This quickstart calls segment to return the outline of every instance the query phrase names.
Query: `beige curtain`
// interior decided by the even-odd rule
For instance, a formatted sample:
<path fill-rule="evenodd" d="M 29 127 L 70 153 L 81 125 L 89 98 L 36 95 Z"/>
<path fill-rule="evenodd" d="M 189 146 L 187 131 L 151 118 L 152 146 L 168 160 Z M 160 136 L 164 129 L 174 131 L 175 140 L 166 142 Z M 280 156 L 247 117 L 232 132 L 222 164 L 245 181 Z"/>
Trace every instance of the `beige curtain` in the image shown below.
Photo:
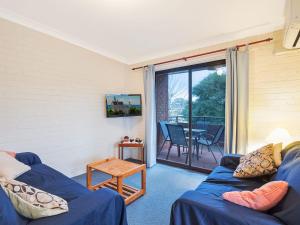
<path fill-rule="evenodd" d="M 144 83 L 145 105 L 145 143 L 146 157 L 147 167 L 151 167 L 155 165 L 156 164 L 156 160 L 157 144 L 156 139 L 157 135 L 156 131 L 156 115 L 155 92 L 155 67 L 152 65 L 150 65 L 145 68 L 144 69 Z"/>
<path fill-rule="evenodd" d="M 247 149 L 248 131 L 248 99 L 249 87 L 248 89 L 249 81 L 249 59 L 248 48 L 244 51 L 240 51 L 236 48 L 229 48 L 226 53 L 226 64 L 227 68 L 226 87 L 225 126 L 226 127 L 225 134 L 225 147 L 224 151 L 228 154 L 245 154 Z"/>

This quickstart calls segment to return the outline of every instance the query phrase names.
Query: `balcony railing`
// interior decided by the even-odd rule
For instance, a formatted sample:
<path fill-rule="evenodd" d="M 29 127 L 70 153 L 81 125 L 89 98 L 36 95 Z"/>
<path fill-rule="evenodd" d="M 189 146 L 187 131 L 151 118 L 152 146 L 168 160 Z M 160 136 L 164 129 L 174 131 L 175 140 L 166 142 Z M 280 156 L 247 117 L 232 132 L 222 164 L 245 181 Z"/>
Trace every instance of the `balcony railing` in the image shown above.
<path fill-rule="evenodd" d="M 224 125 L 225 123 L 225 118 L 223 117 L 205 116 L 192 116 L 192 127 L 195 128 L 201 127 L 205 127 L 208 125 Z M 176 116 L 172 116 L 168 117 L 168 121 L 171 123 L 176 123 L 188 126 L 189 119 L 188 116 L 178 115 Z"/>

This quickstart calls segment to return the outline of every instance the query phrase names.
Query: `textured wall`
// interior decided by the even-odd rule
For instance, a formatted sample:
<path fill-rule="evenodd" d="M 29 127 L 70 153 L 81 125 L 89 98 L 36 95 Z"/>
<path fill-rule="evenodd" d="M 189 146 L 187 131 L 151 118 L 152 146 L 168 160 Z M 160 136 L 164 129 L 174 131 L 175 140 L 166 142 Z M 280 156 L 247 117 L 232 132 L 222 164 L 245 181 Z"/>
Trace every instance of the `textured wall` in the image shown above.
<path fill-rule="evenodd" d="M 269 44 L 258 46 L 254 48 L 250 51 L 250 62 L 249 111 L 249 147 L 254 146 L 265 141 L 265 139 L 275 128 L 284 128 L 289 132 L 293 140 L 300 140 L 300 120 L 298 119 L 300 114 L 300 51 L 286 52 L 282 52 L 278 54 L 275 54 L 278 50 L 281 51 L 280 47 L 282 44 L 282 32 L 275 32 L 274 35 L 275 41 Z"/>
<path fill-rule="evenodd" d="M 127 84 L 128 66 L 73 45 L 10 22 L 0 19 L 0 148 L 12 149 L 19 152 L 26 151 L 32 151 L 38 153 L 44 162 L 69 175 L 76 175 L 84 172 L 86 163 L 105 157 L 116 155 L 116 143 L 123 136 L 131 132 L 133 124 L 138 124 L 142 117 L 130 118 L 105 118 L 105 103 L 104 95 L 108 93 L 126 93 L 130 92 L 141 93 L 137 86 Z"/>

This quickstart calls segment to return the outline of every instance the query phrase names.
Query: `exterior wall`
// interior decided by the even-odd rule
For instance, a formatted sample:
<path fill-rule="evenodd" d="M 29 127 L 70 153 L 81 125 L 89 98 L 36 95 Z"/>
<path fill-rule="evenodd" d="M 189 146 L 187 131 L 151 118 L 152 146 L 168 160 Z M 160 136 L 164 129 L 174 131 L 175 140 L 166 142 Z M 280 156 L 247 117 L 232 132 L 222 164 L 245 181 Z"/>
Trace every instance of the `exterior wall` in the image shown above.
<path fill-rule="evenodd" d="M 67 43 L 63 41 L 10 22 L 0 19 L 0 144 L 0 148 L 16 150 L 17 152 L 30 151 L 39 154 L 43 161 L 66 174 L 71 176 L 84 173 L 86 164 L 101 158 L 116 155 L 117 151 L 116 144 L 122 136 L 129 134 L 134 126 L 139 123 L 142 117 L 130 118 L 106 118 L 105 111 L 105 94 L 116 93 L 139 93 L 140 83 L 135 86 L 127 85 L 128 71 L 128 66 L 84 49 Z"/>
<path fill-rule="evenodd" d="M 297 118 L 300 113 L 300 51 L 291 51 L 283 50 L 281 46 L 283 34 L 283 31 L 277 31 L 275 32 L 217 45 L 169 56 L 164 58 L 156 59 L 131 66 L 131 68 L 138 66 L 156 63 L 156 62 L 168 60 L 189 55 L 201 53 L 218 49 L 225 48 L 266 38 L 273 37 L 274 41 L 249 47 L 250 53 L 249 65 L 250 69 L 249 100 L 249 123 L 248 142 L 249 144 L 248 151 L 252 151 L 257 146 L 266 143 L 266 138 L 271 132 L 277 128 L 284 128 L 290 133 L 292 140 L 300 140 L 300 120 Z M 178 62 L 169 64 L 163 67 L 161 66 L 157 67 L 158 70 L 187 65 L 201 62 L 205 62 L 225 58 L 224 54 L 217 54 L 185 62 Z M 133 71 L 132 74 L 141 79 L 141 71 Z"/>
<path fill-rule="evenodd" d="M 156 77 L 156 97 L 157 101 L 156 103 L 156 107 L 157 113 L 156 111 L 157 120 L 167 120 L 168 118 L 168 76 L 164 75 L 159 75 L 157 76 Z"/>
<path fill-rule="evenodd" d="M 168 76 L 166 75 L 157 75 L 156 78 L 156 120 L 159 121 L 163 120 L 166 121 L 168 120 Z M 157 144 L 158 142 L 158 147 L 162 145 L 164 139 L 160 128 L 158 125 L 157 129 L 158 135 Z"/>

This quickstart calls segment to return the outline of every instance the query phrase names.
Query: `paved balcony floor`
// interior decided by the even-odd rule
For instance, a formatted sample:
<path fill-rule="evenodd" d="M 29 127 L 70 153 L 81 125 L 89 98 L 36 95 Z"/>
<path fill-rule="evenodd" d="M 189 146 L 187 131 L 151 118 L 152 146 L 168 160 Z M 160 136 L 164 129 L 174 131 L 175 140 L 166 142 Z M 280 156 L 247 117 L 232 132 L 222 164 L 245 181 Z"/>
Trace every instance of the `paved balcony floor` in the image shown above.
<path fill-rule="evenodd" d="M 217 166 L 218 166 L 222 157 L 221 153 L 216 146 L 211 148 L 217 160 L 217 163 L 215 160 L 211 152 L 209 152 L 207 148 L 204 145 L 203 148 L 202 155 L 200 150 L 199 153 L 199 159 L 197 159 L 196 153 L 197 152 L 193 150 L 192 159 L 192 166 L 195 167 L 207 169 L 213 169 Z M 176 146 L 172 146 L 168 160 L 168 161 L 183 164 L 185 164 L 186 160 L 186 154 L 182 154 L 183 152 L 182 147 L 181 150 L 181 154 L 179 158 L 178 155 L 178 151 Z M 159 155 L 158 154 L 157 159 L 161 159 L 166 160 L 167 153 L 168 151 L 169 145 L 167 142 Z"/>

